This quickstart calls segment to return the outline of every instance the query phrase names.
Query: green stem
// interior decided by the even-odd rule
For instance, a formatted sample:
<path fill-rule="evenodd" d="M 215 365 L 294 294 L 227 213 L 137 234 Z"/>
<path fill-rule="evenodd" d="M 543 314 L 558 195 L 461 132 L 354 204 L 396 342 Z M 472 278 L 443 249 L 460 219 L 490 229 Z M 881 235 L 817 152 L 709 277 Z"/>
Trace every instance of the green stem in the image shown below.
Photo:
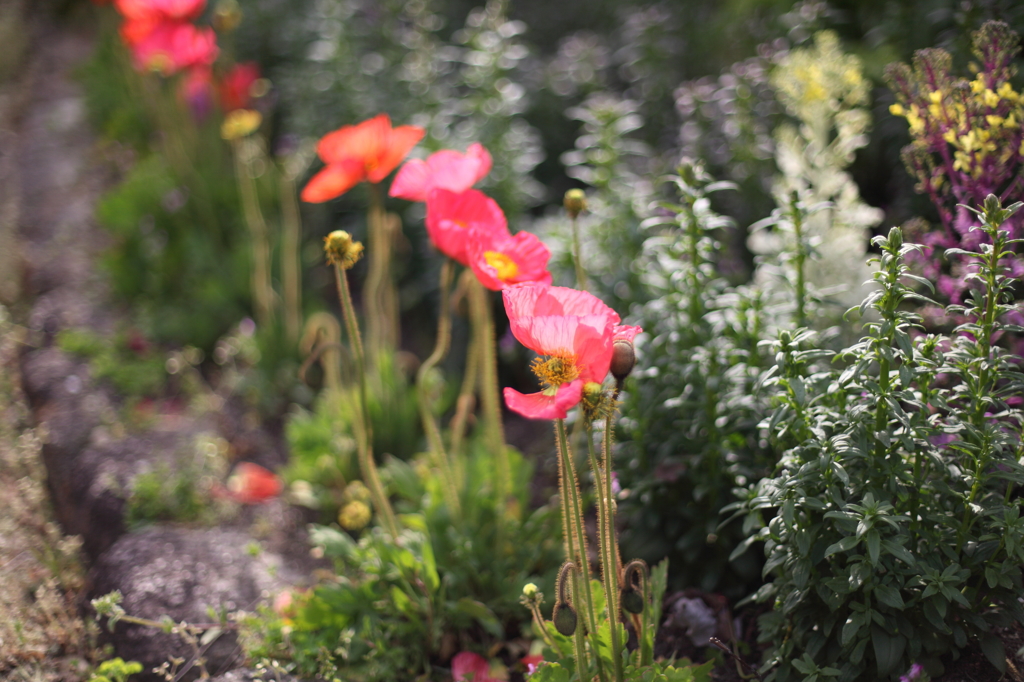
<path fill-rule="evenodd" d="M 237 139 L 232 142 L 232 147 L 238 184 L 243 206 L 243 213 L 252 239 L 253 268 L 251 276 L 251 284 L 253 300 L 257 322 L 264 330 L 268 330 L 274 319 L 273 300 L 273 291 L 271 283 L 269 233 L 257 196 L 255 183 L 250 172 L 250 165 L 247 160 L 251 143 L 245 139 Z"/>
<path fill-rule="evenodd" d="M 293 350 L 299 339 L 302 323 L 301 278 L 300 274 L 301 268 L 299 249 L 301 238 L 301 220 L 296 194 L 294 178 L 281 168 L 279 183 L 282 206 L 282 225 L 281 262 L 282 290 L 284 301 L 284 318 L 286 337 Z"/>
<path fill-rule="evenodd" d="M 593 433 L 592 426 L 588 420 L 585 429 L 589 462 L 595 478 L 595 487 L 598 509 L 598 528 L 599 550 L 602 567 L 602 575 L 611 635 L 611 650 L 614 674 L 616 682 L 623 682 L 623 673 L 621 655 L 622 646 L 619 629 L 620 611 L 618 602 L 621 582 L 618 552 L 615 540 L 614 515 L 611 506 L 611 479 L 608 454 L 610 450 L 606 437 L 604 446 L 605 452 L 603 468 L 598 462 L 593 443 Z"/>
<path fill-rule="evenodd" d="M 454 475 L 448 454 L 445 449 L 440 429 L 435 416 L 432 411 L 432 402 L 427 383 L 429 374 L 445 356 L 449 348 L 451 336 L 451 320 L 449 308 L 449 300 L 451 287 L 454 276 L 454 263 L 447 258 L 441 268 L 440 281 L 440 306 L 436 341 L 434 351 L 421 365 L 417 373 L 417 386 L 419 410 L 428 441 L 431 453 L 442 474 L 444 495 L 451 514 L 455 518 L 461 517 L 461 510 Z"/>
<path fill-rule="evenodd" d="M 397 305 L 397 298 L 390 270 L 394 231 L 385 210 L 380 187 L 376 184 L 370 184 L 370 207 L 368 213 L 367 245 L 369 263 L 365 288 L 363 295 L 363 304 L 367 325 L 367 340 L 374 359 L 383 351 L 390 356 L 396 350 L 399 336 Z"/>
<path fill-rule="evenodd" d="M 395 515 L 379 477 L 372 450 L 372 429 L 370 421 L 367 388 L 365 357 L 359 327 L 345 273 L 339 266 L 335 266 L 335 277 L 346 327 L 352 349 L 353 363 L 358 379 L 359 386 L 357 446 L 363 477 L 368 485 L 375 506 L 384 523 L 385 528 L 397 544 L 399 537 L 399 529 Z"/>
<path fill-rule="evenodd" d="M 582 263 L 580 240 L 579 239 L 578 220 L 575 214 L 571 218 L 573 241 L 573 252 L 575 271 L 577 289 L 586 291 L 587 286 L 587 279 L 585 270 Z"/>
<path fill-rule="evenodd" d="M 563 494 L 567 494 L 568 498 L 563 497 L 563 518 L 567 518 L 569 523 L 564 532 L 575 535 L 575 549 L 579 554 L 567 557 L 579 567 L 577 580 L 582 583 L 582 591 L 575 590 L 574 581 L 574 597 L 585 604 L 583 611 L 587 619 L 593 656 L 596 662 L 598 675 L 603 682 L 608 682 L 600 654 L 597 620 L 593 605 L 593 599 L 589 573 L 589 560 L 587 554 L 582 505 L 576 472 L 568 442 L 564 419 L 555 419 L 557 444 L 562 465 Z"/>
<path fill-rule="evenodd" d="M 803 238 L 802 229 L 803 215 L 798 205 L 797 197 L 794 192 L 791 203 L 791 215 L 796 245 L 796 254 L 794 260 L 796 272 L 796 302 L 795 323 L 797 328 L 807 327 L 806 310 L 806 285 L 805 262 L 807 255 Z"/>
<path fill-rule="evenodd" d="M 511 469 L 505 444 L 497 372 L 497 361 L 494 323 L 488 292 L 474 277 L 469 286 L 470 308 L 475 330 L 478 335 L 478 351 L 480 355 L 480 390 L 483 416 L 488 448 L 495 460 L 496 475 L 495 488 L 496 500 L 499 510 L 499 519 L 503 519 L 510 488 Z"/>

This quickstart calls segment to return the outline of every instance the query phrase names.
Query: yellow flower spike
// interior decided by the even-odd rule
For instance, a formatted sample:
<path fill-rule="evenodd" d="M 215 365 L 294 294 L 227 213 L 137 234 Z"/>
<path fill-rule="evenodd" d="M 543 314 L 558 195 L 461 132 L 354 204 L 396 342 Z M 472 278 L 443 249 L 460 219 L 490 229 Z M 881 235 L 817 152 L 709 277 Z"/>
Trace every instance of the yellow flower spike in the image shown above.
<path fill-rule="evenodd" d="M 892 115 L 897 116 L 906 117 L 906 112 L 903 106 L 899 104 L 894 104 L 889 107 L 889 111 Z"/>
<path fill-rule="evenodd" d="M 1018 150 L 1018 154 L 1021 156 L 1024 156 L 1024 140 L 1022 140 L 1022 142 Z"/>
<path fill-rule="evenodd" d="M 1011 113 L 1003 122 L 1003 127 L 1008 129 L 1015 128 L 1019 127 L 1019 123 L 1016 118 L 1015 114 Z"/>
<path fill-rule="evenodd" d="M 943 135 L 943 139 L 947 142 L 951 144 L 956 144 L 957 137 L 955 129 L 948 129 Z"/>
<path fill-rule="evenodd" d="M 933 91 L 929 93 L 929 99 L 932 104 L 939 104 L 942 99 L 942 91 Z"/>
<path fill-rule="evenodd" d="M 983 92 L 986 87 L 982 79 L 979 78 L 974 80 L 970 81 L 970 85 L 971 91 L 975 94 L 979 94 Z"/>
<path fill-rule="evenodd" d="M 1000 102 L 1000 98 L 996 93 L 989 89 L 986 89 L 983 95 L 983 101 L 984 105 L 993 108 L 998 106 Z"/>
<path fill-rule="evenodd" d="M 240 139 L 253 133 L 259 128 L 262 122 L 262 116 L 258 111 L 245 109 L 240 109 L 231 112 L 226 116 L 221 128 L 221 135 L 223 139 L 228 140 Z"/>

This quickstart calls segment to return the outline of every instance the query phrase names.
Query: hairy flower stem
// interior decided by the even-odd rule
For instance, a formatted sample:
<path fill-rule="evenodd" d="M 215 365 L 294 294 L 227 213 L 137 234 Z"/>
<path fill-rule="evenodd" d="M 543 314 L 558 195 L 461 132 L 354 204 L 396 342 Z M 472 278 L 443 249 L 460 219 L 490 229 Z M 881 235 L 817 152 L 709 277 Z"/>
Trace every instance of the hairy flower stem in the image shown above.
<path fill-rule="evenodd" d="M 598 510 L 598 532 L 600 559 L 602 568 L 602 581 L 604 586 L 611 637 L 611 650 L 614 678 L 617 682 L 622 682 L 623 674 L 621 654 L 622 644 L 619 624 L 620 620 L 619 591 L 621 587 L 619 559 L 615 533 L 613 504 L 611 494 L 611 473 L 607 432 L 610 424 L 606 424 L 606 432 L 603 467 L 598 461 L 593 443 L 593 430 L 589 420 L 586 424 L 586 434 L 589 462 L 594 475 Z"/>
<path fill-rule="evenodd" d="M 471 317 L 480 355 L 480 393 L 487 446 L 496 462 L 495 486 L 496 502 L 499 508 L 498 518 L 503 520 L 505 507 L 509 493 L 511 470 L 505 443 L 498 384 L 496 345 L 493 316 L 487 290 L 474 278 L 469 284 L 468 291 Z"/>
<path fill-rule="evenodd" d="M 397 295 L 391 272 L 391 258 L 394 241 L 400 226 L 393 217 L 386 213 L 380 187 L 376 184 L 370 184 L 370 207 L 368 213 L 367 249 L 369 254 L 369 264 L 363 298 L 363 306 L 367 324 L 367 339 L 373 362 L 381 351 L 391 356 L 397 347 L 400 333 L 399 327 Z"/>
<path fill-rule="evenodd" d="M 581 249 L 579 237 L 578 220 L 577 215 L 572 215 L 571 221 L 573 240 L 573 256 L 575 269 L 576 283 L 576 288 L 583 291 L 587 290 L 587 279 L 585 270 L 582 262 Z"/>
<path fill-rule="evenodd" d="M 283 228 L 281 238 L 281 261 L 282 295 L 284 303 L 283 313 L 286 337 L 293 351 L 298 342 L 302 325 L 301 268 L 299 249 L 301 238 L 301 223 L 299 207 L 296 197 L 295 177 L 282 168 L 279 174 L 279 185 L 281 197 L 282 224 Z"/>
<path fill-rule="evenodd" d="M 468 350 L 462 385 L 456 403 L 455 412 L 450 423 L 450 450 L 454 457 L 458 458 L 465 435 L 468 418 L 474 408 L 476 391 L 479 380 L 480 352 L 474 336 L 470 342 Z M 464 274 L 474 276 L 468 269 Z"/>
<path fill-rule="evenodd" d="M 367 388 L 365 356 L 358 323 L 346 275 L 339 266 L 335 265 L 335 277 L 347 332 L 350 340 L 354 369 L 358 377 L 359 393 L 356 441 L 362 475 L 366 482 L 378 513 L 382 519 L 385 528 L 397 544 L 399 536 L 399 529 L 394 512 L 380 481 L 372 450 L 372 428 L 370 422 Z"/>
<path fill-rule="evenodd" d="M 432 401 L 428 384 L 429 374 L 446 355 L 450 344 L 451 336 L 451 320 L 449 306 L 450 293 L 454 274 L 454 263 L 447 258 L 441 268 L 440 281 L 440 307 L 435 347 L 432 353 L 419 367 L 416 381 L 417 385 L 419 410 L 430 449 L 435 465 L 441 470 L 443 483 L 442 487 L 447 505 L 453 518 L 461 518 L 461 512 L 456 481 L 449 456 L 445 449 L 440 429 L 432 409 Z"/>
<path fill-rule="evenodd" d="M 591 640 L 592 655 L 596 663 L 598 675 L 602 682 L 607 682 L 607 678 L 599 652 L 597 621 L 594 609 L 585 536 L 582 505 L 577 477 L 563 419 L 556 419 L 555 423 L 559 462 L 560 495 L 563 514 L 563 531 L 566 537 L 567 553 L 567 560 L 574 562 L 580 570 L 573 572 L 573 593 L 577 609 L 585 614 Z M 583 610 L 577 605 L 583 601 Z M 580 679 L 587 679 L 581 674 Z M 581 673 L 584 667 L 580 666 Z"/>
<path fill-rule="evenodd" d="M 252 244 L 253 264 L 251 275 L 251 286 L 255 316 L 258 324 L 266 331 L 274 320 L 273 301 L 273 292 L 270 275 L 270 250 L 268 229 L 257 198 L 255 182 L 251 173 L 251 166 L 248 159 L 252 151 L 251 142 L 244 138 L 231 141 L 237 180 L 242 201 L 244 218 L 249 229 Z"/>

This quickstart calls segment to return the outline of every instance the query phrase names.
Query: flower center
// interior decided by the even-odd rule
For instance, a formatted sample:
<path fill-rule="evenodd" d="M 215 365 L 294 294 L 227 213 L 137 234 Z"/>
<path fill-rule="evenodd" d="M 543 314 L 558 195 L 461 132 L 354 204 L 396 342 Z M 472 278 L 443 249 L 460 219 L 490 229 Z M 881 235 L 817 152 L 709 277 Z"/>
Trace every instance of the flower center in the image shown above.
<path fill-rule="evenodd" d="M 580 375 L 576 355 L 569 353 L 557 354 L 547 358 L 535 358 L 531 364 L 531 369 L 538 377 L 546 389 L 556 389 L 561 385 L 575 380 Z"/>
<path fill-rule="evenodd" d="M 484 257 L 488 265 L 495 269 L 497 278 L 502 281 L 507 283 L 517 276 L 519 272 L 519 268 L 516 262 L 507 255 L 503 253 L 494 251 L 484 251 Z"/>

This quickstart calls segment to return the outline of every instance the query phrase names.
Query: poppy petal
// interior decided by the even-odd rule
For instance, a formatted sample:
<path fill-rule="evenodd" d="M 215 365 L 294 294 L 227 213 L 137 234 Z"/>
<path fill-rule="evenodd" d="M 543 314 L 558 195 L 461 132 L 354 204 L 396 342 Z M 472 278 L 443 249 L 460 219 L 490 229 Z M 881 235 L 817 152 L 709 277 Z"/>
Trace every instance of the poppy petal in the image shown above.
<path fill-rule="evenodd" d="M 503 392 L 506 404 L 513 411 L 528 418 L 537 419 L 562 419 L 566 418 L 568 410 L 580 402 L 584 383 L 579 379 L 559 387 L 554 396 L 544 392 L 529 394 L 523 394 L 511 388 L 505 388 Z"/>
<path fill-rule="evenodd" d="M 348 159 L 342 162 L 328 165 L 313 177 L 306 185 L 302 191 L 301 198 L 304 202 L 319 203 L 340 196 L 364 179 L 365 175 L 363 166 L 355 161 Z"/>
<path fill-rule="evenodd" d="M 424 129 L 418 127 L 405 125 L 389 130 L 383 144 L 372 161 L 372 167 L 368 165 L 367 176 L 370 182 L 376 183 L 381 181 L 391 173 L 425 135 Z"/>

